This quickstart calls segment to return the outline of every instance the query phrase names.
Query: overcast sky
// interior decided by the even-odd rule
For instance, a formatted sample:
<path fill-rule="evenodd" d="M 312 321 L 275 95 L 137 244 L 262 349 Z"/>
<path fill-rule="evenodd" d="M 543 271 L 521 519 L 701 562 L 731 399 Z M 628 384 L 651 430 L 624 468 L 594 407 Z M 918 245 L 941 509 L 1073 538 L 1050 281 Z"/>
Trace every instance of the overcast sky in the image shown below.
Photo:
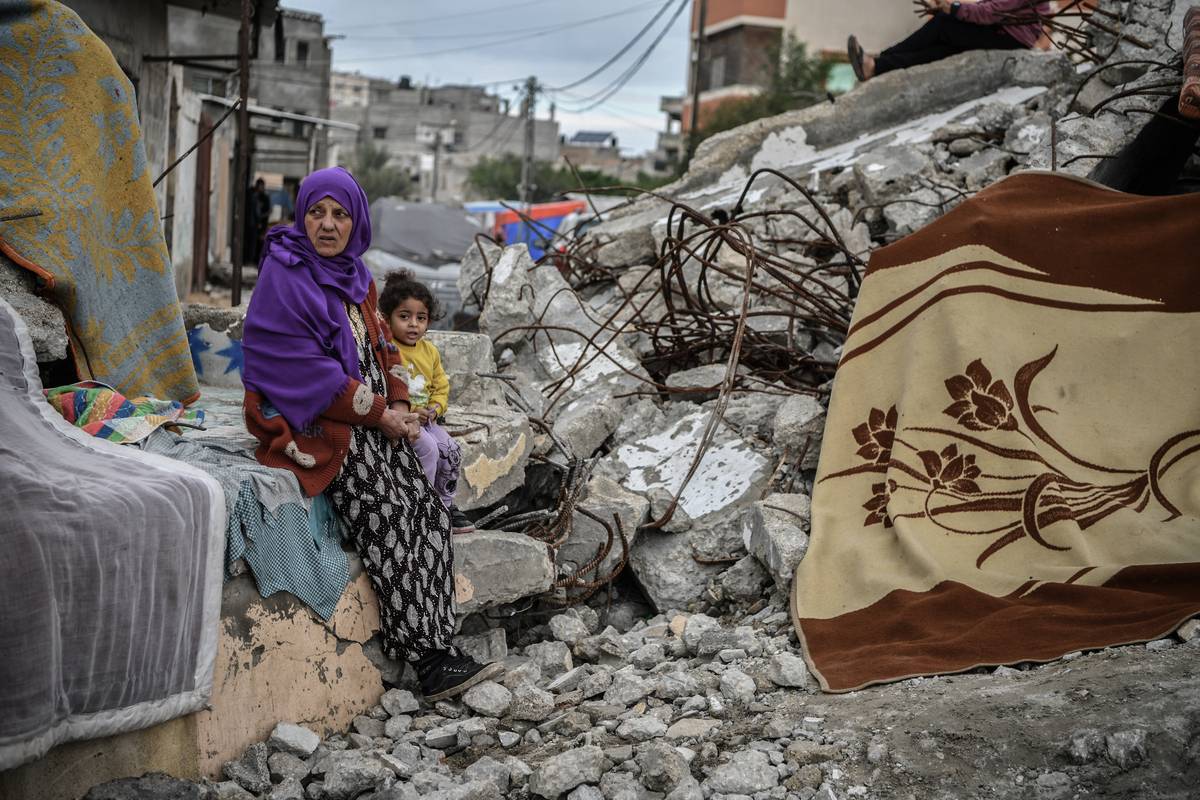
<path fill-rule="evenodd" d="M 687 8 L 666 28 L 681 2 L 690 8 L 688 0 L 613 0 L 604 3 L 575 0 L 401 0 L 385 3 L 374 0 L 294 0 L 284 5 L 323 14 L 326 34 L 346 36 L 333 41 L 334 69 L 393 79 L 406 75 L 427 84 L 504 82 L 488 88 L 501 95 L 516 98 L 512 80 L 535 74 L 545 86 L 563 87 L 584 77 L 617 53 L 662 9 L 662 13 L 647 33 L 605 72 L 569 91 L 539 97 L 538 118 L 547 116 L 550 101 L 556 101 L 560 131 L 568 135 L 580 130 L 612 130 L 625 151 L 638 153 L 655 147 L 655 133 L 663 128 L 664 115 L 658 110 L 660 95 L 682 95 L 687 80 Z M 666 33 L 634 78 L 602 105 L 584 112 L 582 99 L 599 93 L 647 51 L 652 41 L 665 29 Z"/>

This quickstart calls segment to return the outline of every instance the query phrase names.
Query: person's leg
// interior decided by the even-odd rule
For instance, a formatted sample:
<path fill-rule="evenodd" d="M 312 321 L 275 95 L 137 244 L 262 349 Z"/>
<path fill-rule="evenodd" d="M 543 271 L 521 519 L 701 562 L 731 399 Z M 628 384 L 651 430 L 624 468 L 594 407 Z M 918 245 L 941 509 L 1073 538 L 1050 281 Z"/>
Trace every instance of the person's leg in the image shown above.
<path fill-rule="evenodd" d="M 414 451 L 404 442 L 392 443 L 377 431 L 354 426 L 347 459 L 327 491 L 333 507 L 346 523 L 378 598 L 385 656 L 414 663 L 426 698 L 434 700 L 457 695 L 476 684 L 504 671 L 499 664 L 482 665 L 459 653 L 451 644 L 455 626 L 453 561 L 449 515 L 429 485 Z"/>
<path fill-rule="evenodd" d="M 980 49 L 1016 49 L 1025 47 L 996 26 L 977 25 L 959 20 L 944 14 L 937 14 L 914 33 L 899 43 L 881 52 L 874 60 L 874 75 L 880 75 L 890 71 L 933 62 L 963 52 Z"/>
<path fill-rule="evenodd" d="M 461 451 L 459 445 L 441 425 L 433 423 L 425 427 L 434 443 L 436 451 L 436 459 L 435 476 L 432 482 L 434 489 L 448 509 L 452 506 L 457 488 L 461 463 Z"/>
<path fill-rule="evenodd" d="M 385 654 L 392 658 L 417 662 L 430 651 L 450 651 L 454 629 L 453 562 L 448 512 L 429 489 L 416 456 L 404 443 L 393 444 L 377 431 L 354 427 L 347 459 L 327 491 L 333 507 L 345 522 L 378 597 Z"/>
<path fill-rule="evenodd" d="M 439 496 L 450 513 L 452 532 L 456 534 L 463 534 L 475 531 L 474 523 L 453 504 L 460 476 L 461 462 L 461 450 L 459 445 L 442 426 L 435 423 L 427 426 L 437 444 L 438 458 L 435 477 L 433 481 L 434 490 Z"/>
<path fill-rule="evenodd" d="M 439 457 L 438 440 L 428 426 L 422 425 L 419 439 L 411 444 L 412 449 L 419 461 L 430 486 L 435 486 Z"/>

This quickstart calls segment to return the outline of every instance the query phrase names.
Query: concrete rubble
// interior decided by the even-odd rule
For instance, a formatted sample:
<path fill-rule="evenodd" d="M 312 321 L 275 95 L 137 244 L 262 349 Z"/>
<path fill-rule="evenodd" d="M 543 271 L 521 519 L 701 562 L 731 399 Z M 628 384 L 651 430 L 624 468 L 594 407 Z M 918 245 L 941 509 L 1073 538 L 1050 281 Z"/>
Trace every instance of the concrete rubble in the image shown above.
<path fill-rule="evenodd" d="M 200 796 L 378 800 L 494 798 L 593 800 L 830 800 L 849 797 L 951 797 L 982 780 L 993 797 L 1183 796 L 1197 779 L 1200 689 L 1184 680 L 1159 693 L 1146 675 L 1172 680 L 1194 664 L 1200 629 L 1193 620 L 1158 646 L 1105 649 L 1057 662 L 912 681 L 839 696 L 821 695 L 794 632 L 788 601 L 795 569 L 807 551 L 815 479 L 830 388 L 863 265 L 874 250 L 933 221 L 972 194 L 1017 170 L 1049 167 L 1084 177 L 1133 138 L 1152 97 L 1129 97 L 1093 118 L 1088 104 L 1151 79 L 1148 64 L 1088 74 L 1060 53 L 976 52 L 873 80 L 835 101 L 756 122 L 703 141 L 687 174 L 660 192 L 707 216 L 732 218 L 777 267 L 746 279 L 747 259 L 737 246 L 650 196 L 627 204 L 590 229 L 562 266 L 532 262 L 525 246 L 478 245 L 464 255 L 458 284 L 465 308 L 479 314 L 478 333 L 431 333 L 451 374 L 453 392 L 447 424 L 464 448 L 459 505 L 487 529 L 455 538 L 461 648 L 481 659 L 505 662 L 505 677 L 476 686 L 458 700 L 429 704 L 395 688 L 343 732 L 318 741 L 290 721 L 223 769 L 226 780 L 202 785 Z M 1159 49 L 1126 58 L 1169 58 L 1166 42 L 1180 2 L 1128 3 L 1129 26 Z M 713 236 L 706 259 L 679 252 L 679 235 Z M 820 312 L 821 324 L 797 324 L 803 304 Z M 821 220 L 816 234 L 783 209 Z M 1001 727 L 1011 736 L 1003 753 L 992 745 Z"/>

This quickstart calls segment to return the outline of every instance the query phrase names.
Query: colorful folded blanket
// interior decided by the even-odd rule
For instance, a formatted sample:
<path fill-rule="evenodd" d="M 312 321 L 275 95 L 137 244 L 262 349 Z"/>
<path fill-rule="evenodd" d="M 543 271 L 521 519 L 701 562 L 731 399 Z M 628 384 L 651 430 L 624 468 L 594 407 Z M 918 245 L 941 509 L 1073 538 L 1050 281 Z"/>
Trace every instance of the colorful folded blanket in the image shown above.
<path fill-rule="evenodd" d="M 205 415 L 202 409 L 188 410 L 179 402 L 146 397 L 128 398 L 109 386 L 95 381 L 85 381 L 79 383 L 45 390 L 46 399 L 68 422 L 93 436 L 118 444 L 131 444 L 141 440 L 160 427 L 173 425 L 202 426 Z"/>

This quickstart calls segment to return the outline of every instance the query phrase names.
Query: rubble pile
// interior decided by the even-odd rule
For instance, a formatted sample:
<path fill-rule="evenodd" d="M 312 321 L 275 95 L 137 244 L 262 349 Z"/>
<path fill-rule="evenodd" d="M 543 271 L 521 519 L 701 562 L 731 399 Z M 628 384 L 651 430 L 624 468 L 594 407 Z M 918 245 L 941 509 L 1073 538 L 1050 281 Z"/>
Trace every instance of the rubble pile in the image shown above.
<path fill-rule="evenodd" d="M 200 800 L 641 800 L 832 800 L 850 797 L 954 797 L 971 786 L 998 798 L 1061 798 L 1082 795 L 1160 797 L 1184 796 L 1195 781 L 1194 749 L 1200 694 L 1165 693 L 1143 676 L 1187 672 L 1200 642 L 1195 629 L 1144 646 L 1069 656 L 1060 663 L 925 679 L 839 696 L 820 695 L 798 651 L 786 612 L 771 605 L 730 625 L 702 614 L 671 612 L 631 622 L 637 610 L 619 604 L 601 613 L 587 606 L 569 609 L 519 636 L 519 646 L 506 654 L 502 635 L 469 642 L 509 664 L 502 681 L 477 684 L 458 700 L 428 704 L 404 689 L 392 688 L 346 732 L 323 739 L 299 723 L 280 722 L 268 738 L 224 765 L 222 779 L 195 785 L 154 775 L 96 786 L 85 800 L 180 796 Z M 1045 725 L 996 730 L 997 720 L 1047 714 Z"/>

